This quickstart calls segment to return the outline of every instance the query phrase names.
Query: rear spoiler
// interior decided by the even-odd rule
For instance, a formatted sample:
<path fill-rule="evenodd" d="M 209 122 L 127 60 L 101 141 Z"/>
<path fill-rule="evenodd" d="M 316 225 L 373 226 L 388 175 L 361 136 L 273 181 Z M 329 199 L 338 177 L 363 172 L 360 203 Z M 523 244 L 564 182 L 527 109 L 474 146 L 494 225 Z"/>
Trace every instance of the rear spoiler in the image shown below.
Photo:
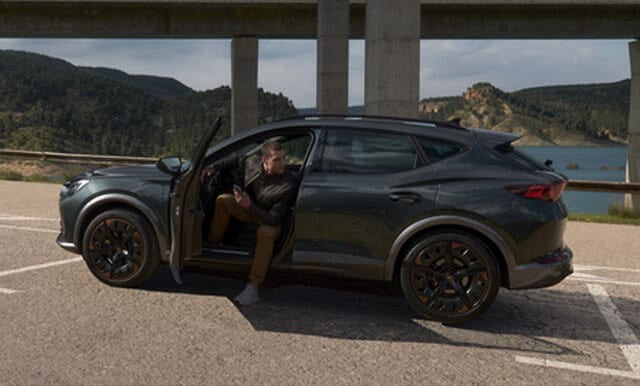
<path fill-rule="evenodd" d="M 504 132 L 487 130 L 481 129 L 469 129 L 475 135 L 477 139 L 481 144 L 490 148 L 496 148 L 503 145 L 508 145 L 515 141 L 515 140 L 520 139 L 522 135 Z"/>

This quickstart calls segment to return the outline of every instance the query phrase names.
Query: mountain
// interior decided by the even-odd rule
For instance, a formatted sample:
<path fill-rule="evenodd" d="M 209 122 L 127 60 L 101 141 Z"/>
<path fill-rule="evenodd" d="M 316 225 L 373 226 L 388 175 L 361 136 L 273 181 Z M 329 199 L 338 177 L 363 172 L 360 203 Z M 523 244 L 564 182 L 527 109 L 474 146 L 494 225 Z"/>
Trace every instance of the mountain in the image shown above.
<path fill-rule="evenodd" d="M 229 136 L 230 88 L 225 86 L 202 92 L 189 92 L 187 87 L 172 79 L 129 75 L 116 70 L 77 67 L 65 61 L 33 53 L 0 50 L 0 148 L 122 155 L 155 156 L 174 154 L 186 156 L 218 115 L 223 116 L 223 125 L 217 139 Z M 266 92 L 260 88 L 258 98 L 260 123 L 296 114 L 295 106 L 285 95 Z"/>
<path fill-rule="evenodd" d="M 227 85 L 198 93 L 174 79 L 141 75 L 131 75 L 115 69 L 78 67 L 62 60 L 32 53 L 0 50 L 0 148 L 122 155 L 157 156 L 175 154 L 186 156 L 205 131 L 219 115 L 223 117 L 223 126 L 217 140 L 229 136 L 230 97 L 231 90 Z M 507 93 L 488 83 L 476 83 L 461 96 L 424 99 L 419 104 L 420 117 L 445 121 L 460 117 L 462 125 L 525 134 L 519 144 L 542 145 L 605 145 L 626 143 L 628 120 L 630 80 L 615 83 L 533 88 Z M 290 98 L 259 89 L 259 123 L 268 122 L 298 113 Z M 350 107 L 350 114 L 362 113 L 362 106 Z M 304 109 L 306 113 L 315 113 L 314 109 Z"/>
<path fill-rule="evenodd" d="M 628 79 L 614 83 L 544 87 L 532 88 L 509 93 L 503 91 L 488 83 L 479 83 L 472 86 L 460 97 L 433 98 L 422 100 L 419 105 L 419 113 L 422 118 L 441 120 L 461 119 L 461 125 L 516 133 L 526 136 L 517 143 L 523 145 L 609 145 L 627 143 L 630 83 Z"/>
<path fill-rule="evenodd" d="M 78 67 L 82 70 L 138 89 L 149 95 L 164 99 L 171 99 L 192 94 L 194 90 L 174 79 L 165 77 L 142 75 L 131 75 L 125 72 L 119 70 L 101 67 Z"/>

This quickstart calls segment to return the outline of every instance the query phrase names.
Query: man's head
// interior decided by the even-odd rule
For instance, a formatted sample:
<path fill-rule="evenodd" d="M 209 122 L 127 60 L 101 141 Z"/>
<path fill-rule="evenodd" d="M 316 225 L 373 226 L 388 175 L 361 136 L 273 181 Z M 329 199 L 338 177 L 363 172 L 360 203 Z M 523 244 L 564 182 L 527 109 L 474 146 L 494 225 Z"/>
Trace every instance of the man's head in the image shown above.
<path fill-rule="evenodd" d="M 284 174 L 286 163 L 286 155 L 283 147 L 277 140 L 268 140 L 263 143 L 261 150 L 263 169 L 267 175 L 276 174 Z"/>

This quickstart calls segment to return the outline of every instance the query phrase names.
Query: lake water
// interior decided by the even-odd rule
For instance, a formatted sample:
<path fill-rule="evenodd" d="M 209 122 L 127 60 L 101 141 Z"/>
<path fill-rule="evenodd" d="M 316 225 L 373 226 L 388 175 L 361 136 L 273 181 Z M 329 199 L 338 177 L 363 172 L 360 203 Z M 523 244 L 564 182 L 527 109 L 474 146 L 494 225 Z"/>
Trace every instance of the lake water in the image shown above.
<path fill-rule="evenodd" d="M 548 159 L 553 160 L 552 168 L 561 173 L 567 175 L 570 179 L 581 180 L 616 181 L 624 181 L 627 152 L 626 146 L 616 147 L 538 147 L 518 146 L 520 150 L 543 162 Z M 562 198 L 568 208 L 569 212 L 578 213 L 606 214 L 610 205 L 614 203 L 622 204 L 624 200 L 624 194 L 566 190 Z M 578 169 L 566 169 L 570 163 L 578 164 Z M 607 170 L 603 170 L 606 166 Z"/>

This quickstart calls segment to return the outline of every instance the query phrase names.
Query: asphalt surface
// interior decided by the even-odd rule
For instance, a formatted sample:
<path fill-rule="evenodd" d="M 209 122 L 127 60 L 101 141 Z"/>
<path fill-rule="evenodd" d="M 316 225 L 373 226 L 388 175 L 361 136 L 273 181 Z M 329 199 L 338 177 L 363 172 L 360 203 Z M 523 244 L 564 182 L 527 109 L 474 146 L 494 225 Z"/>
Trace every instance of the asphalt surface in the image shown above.
<path fill-rule="evenodd" d="M 576 273 L 560 284 L 546 289 L 519 291 L 501 290 L 494 305 L 480 318 L 462 327 L 448 327 L 418 317 L 402 297 L 356 291 L 281 284 L 268 286 L 261 291 L 262 302 L 250 307 L 238 307 L 230 301 L 244 285 L 238 280 L 197 273 L 184 274 L 185 286 L 174 285 L 167 270 L 162 269 L 139 289 L 111 288 L 94 279 L 82 260 L 55 245 L 58 228 L 57 185 L 0 181 L 0 384 L 453 384 L 640 384 L 640 227 L 569 222 L 565 238 L 575 253 Z"/>

